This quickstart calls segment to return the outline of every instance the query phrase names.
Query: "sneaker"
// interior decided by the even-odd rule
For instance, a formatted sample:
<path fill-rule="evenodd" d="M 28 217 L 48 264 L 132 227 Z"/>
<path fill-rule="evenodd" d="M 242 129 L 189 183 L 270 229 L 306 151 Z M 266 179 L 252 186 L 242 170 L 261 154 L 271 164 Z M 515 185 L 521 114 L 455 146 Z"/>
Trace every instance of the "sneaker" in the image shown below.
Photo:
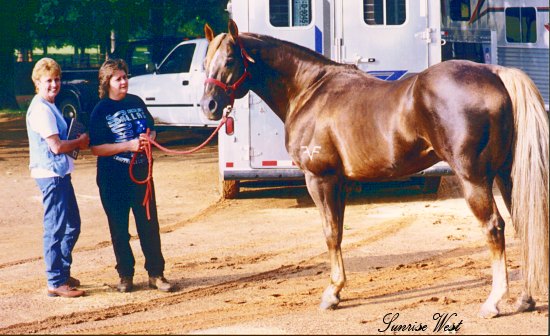
<path fill-rule="evenodd" d="M 172 285 L 163 277 L 165 276 L 150 276 L 149 279 L 149 287 L 158 289 L 159 290 L 165 292 L 170 292 L 172 289 Z"/>
<path fill-rule="evenodd" d="M 70 298 L 84 296 L 85 292 L 77 289 L 68 285 L 69 284 L 65 284 L 55 288 L 48 288 L 48 296 L 52 297 L 56 297 L 58 296 Z"/>
<path fill-rule="evenodd" d="M 132 291 L 133 287 L 133 277 L 129 276 L 123 276 L 121 277 L 120 278 L 120 282 L 117 286 L 117 290 L 120 292 L 128 292 Z"/>
<path fill-rule="evenodd" d="M 70 278 L 68 279 L 66 284 L 71 287 L 76 287 L 80 286 L 80 281 L 77 279 L 72 277 L 68 277 Z"/>

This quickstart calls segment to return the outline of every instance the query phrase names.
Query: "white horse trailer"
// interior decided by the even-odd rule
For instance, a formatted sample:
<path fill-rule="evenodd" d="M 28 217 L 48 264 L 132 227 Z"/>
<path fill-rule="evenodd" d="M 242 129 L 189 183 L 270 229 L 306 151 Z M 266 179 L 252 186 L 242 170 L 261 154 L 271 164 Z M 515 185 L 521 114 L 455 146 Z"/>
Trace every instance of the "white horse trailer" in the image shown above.
<path fill-rule="evenodd" d="M 464 57 L 483 62 L 494 63 L 512 57 L 501 49 L 519 49 L 532 50 L 541 46 L 541 54 L 546 55 L 539 68 L 533 68 L 535 73 L 545 73 L 546 81 L 538 86 L 543 93 L 546 84 L 545 102 L 548 102 L 548 7 L 541 5 L 542 1 L 514 1 L 514 8 L 507 4 L 511 1 L 429 0 L 230 0 L 227 7 L 231 17 L 237 23 L 240 32 L 251 32 L 269 35 L 308 47 L 338 62 L 354 64 L 364 71 L 385 80 L 395 80 L 415 74 L 445 59 L 460 58 L 462 49 L 472 48 L 481 51 L 482 58 Z M 233 127 L 227 128 L 219 134 L 219 165 L 224 197 L 233 198 L 238 192 L 240 180 L 268 180 L 302 178 L 303 174 L 293 163 L 285 148 L 285 132 L 283 123 L 258 96 L 251 92 L 243 98 L 236 100 L 231 116 L 234 120 Z M 441 176 L 453 174 L 447 164 L 440 163 L 412 177 L 423 181 L 426 191 L 436 191 Z M 529 29 L 537 29 L 535 43 L 532 36 L 523 32 L 523 17 L 530 14 L 532 10 L 523 8 L 533 8 L 537 14 L 535 28 L 529 23 Z M 513 53 L 512 58 L 524 61 L 525 52 Z M 510 37 L 502 36 L 507 30 L 519 29 L 521 33 L 510 33 Z M 519 64 L 501 63 L 525 69 L 531 76 L 530 71 Z M 520 22 L 510 24 L 504 20 L 516 20 Z M 521 41 L 527 35 L 525 43 L 515 41 L 521 37 Z M 470 18 L 472 24 L 468 24 L 466 17 Z"/>
<path fill-rule="evenodd" d="M 441 28 L 442 60 L 455 59 L 467 59 L 482 63 L 491 63 L 521 69 L 531 77 L 539 89 L 544 99 L 547 111 L 549 107 L 549 0 L 445 0 L 441 2 Z"/>

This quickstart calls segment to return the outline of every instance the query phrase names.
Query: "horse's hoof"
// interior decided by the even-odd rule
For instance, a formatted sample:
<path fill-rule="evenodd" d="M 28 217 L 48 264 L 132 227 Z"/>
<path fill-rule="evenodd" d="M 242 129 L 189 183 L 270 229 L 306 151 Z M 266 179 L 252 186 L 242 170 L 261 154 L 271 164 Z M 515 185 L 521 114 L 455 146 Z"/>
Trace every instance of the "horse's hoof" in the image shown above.
<path fill-rule="evenodd" d="M 338 304 L 338 302 L 336 303 L 332 302 L 328 302 L 322 301 L 319 307 L 321 311 L 322 310 L 324 311 L 329 310 L 333 310 L 337 308 Z"/>
<path fill-rule="evenodd" d="M 535 301 L 531 298 L 530 297 L 527 299 L 519 298 L 516 304 L 516 312 L 520 313 L 522 312 L 526 312 L 533 311 L 535 308 Z"/>
<path fill-rule="evenodd" d="M 331 310 L 335 309 L 338 305 L 340 301 L 340 299 L 338 295 L 334 295 L 330 293 L 325 292 L 322 297 L 320 308 L 322 310 Z"/>
<path fill-rule="evenodd" d="M 499 310 L 495 307 L 492 306 L 490 307 L 483 305 L 478 315 L 479 317 L 487 319 L 497 317 L 499 314 Z"/>

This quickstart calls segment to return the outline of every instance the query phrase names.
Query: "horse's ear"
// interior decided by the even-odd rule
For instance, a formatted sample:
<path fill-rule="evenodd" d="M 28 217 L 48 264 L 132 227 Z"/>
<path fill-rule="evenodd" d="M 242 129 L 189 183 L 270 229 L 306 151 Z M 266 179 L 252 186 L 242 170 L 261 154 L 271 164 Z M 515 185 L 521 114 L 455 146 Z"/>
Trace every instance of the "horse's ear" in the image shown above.
<path fill-rule="evenodd" d="M 237 38 L 239 34 L 237 25 L 236 24 L 232 19 L 229 19 L 228 26 L 228 30 L 230 34 L 234 41 L 237 41 Z M 249 62 L 254 63 L 255 63 L 254 59 L 245 51 L 247 50 L 242 49 L 242 56 L 246 58 Z"/>
<path fill-rule="evenodd" d="M 214 33 L 211 27 L 206 23 L 205 22 L 204 30 L 206 39 L 210 42 L 214 39 Z"/>
<path fill-rule="evenodd" d="M 237 25 L 236 24 L 232 19 L 229 19 L 228 26 L 228 30 L 233 39 L 236 41 L 237 38 L 239 34 Z"/>

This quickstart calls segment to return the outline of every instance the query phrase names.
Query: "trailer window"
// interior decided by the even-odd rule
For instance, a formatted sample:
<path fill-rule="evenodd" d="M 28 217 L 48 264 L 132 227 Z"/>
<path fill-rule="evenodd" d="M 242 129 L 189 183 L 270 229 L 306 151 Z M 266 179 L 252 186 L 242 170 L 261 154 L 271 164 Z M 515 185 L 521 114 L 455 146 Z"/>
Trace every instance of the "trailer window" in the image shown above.
<path fill-rule="evenodd" d="M 405 0 L 363 0 L 364 10 L 364 22 L 370 25 L 400 25 L 404 23 L 406 19 L 406 5 Z"/>
<path fill-rule="evenodd" d="M 195 43 L 188 43 L 190 44 L 185 44 L 178 47 L 173 51 L 161 65 L 157 73 L 160 74 L 181 73 L 190 71 L 190 67 L 194 53 L 195 47 Z"/>
<path fill-rule="evenodd" d="M 537 38 L 536 23 L 536 10 L 532 7 L 510 7 L 505 9 L 506 21 L 506 40 L 510 43 L 535 43 Z"/>
<path fill-rule="evenodd" d="M 471 13 L 470 0 L 451 0 L 450 3 L 450 16 L 452 20 L 457 21 L 469 21 L 471 16 Z"/>
<path fill-rule="evenodd" d="M 276 27 L 283 27 L 306 26 L 310 24 L 312 20 L 311 0 L 269 0 L 269 7 L 270 23 Z"/>

